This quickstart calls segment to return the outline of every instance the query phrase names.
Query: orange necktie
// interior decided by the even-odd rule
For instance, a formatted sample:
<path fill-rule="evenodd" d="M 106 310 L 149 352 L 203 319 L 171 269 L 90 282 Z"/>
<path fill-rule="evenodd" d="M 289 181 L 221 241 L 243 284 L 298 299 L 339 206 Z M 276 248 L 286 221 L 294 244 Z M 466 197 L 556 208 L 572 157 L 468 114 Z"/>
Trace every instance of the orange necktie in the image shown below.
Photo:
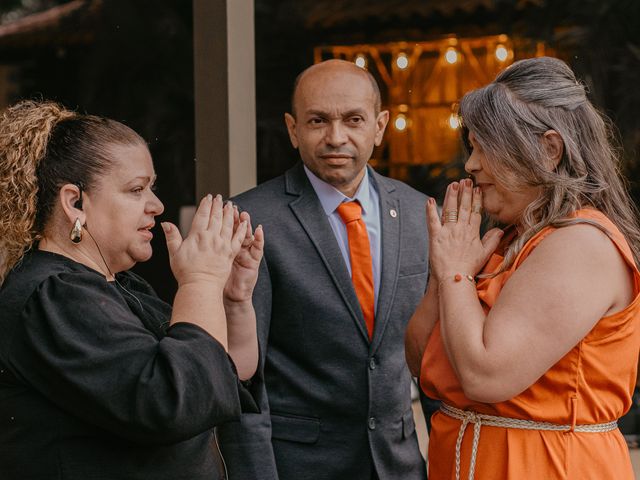
<path fill-rule="evenodd" d="M 362 206 L 356 201 L 342 203 L 338 206 L 337 211 L 346 226 L 348 238 L 353 285 L 361 307 L 370 339 L 372 340 L 374 324 L 374 286 L 372 261 L 368 236 L 366 226 L 361 217 Z"/>

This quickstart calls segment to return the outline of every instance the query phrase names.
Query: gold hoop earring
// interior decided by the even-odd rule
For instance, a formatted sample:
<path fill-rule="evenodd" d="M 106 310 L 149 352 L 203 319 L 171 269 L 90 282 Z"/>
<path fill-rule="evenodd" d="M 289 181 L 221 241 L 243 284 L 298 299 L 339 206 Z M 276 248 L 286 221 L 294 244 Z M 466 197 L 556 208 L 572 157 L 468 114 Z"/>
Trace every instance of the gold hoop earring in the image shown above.
<path fill-rule="evenodd" d="M 70 233 L 70 240 L 75 244 L 76 244 L 80 243 L 82 239 L 82 235 L 83 231 L 81 222 L 80 222 L 79 218 L 76 218 L 76 219 Z"/>

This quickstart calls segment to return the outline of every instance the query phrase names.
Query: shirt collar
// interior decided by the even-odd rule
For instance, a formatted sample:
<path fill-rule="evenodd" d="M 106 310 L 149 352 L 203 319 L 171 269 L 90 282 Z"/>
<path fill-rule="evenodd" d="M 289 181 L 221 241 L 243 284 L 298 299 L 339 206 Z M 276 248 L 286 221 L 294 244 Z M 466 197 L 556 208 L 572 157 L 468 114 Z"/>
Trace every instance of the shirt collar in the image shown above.
<path fill-rule="evenodd" d="M 355 194 L 351 199 L 331 185 L 319 178 L 304 165 L 304 169 L 307 176 L 314 189 L 327 216 L 331 215 L 342 202 L 349 201 L 358 200 L 365 215 L 371 208 L 371 201 L 370 184 L 368 172 L 368 168 L 365 167 L 365 173 L 361 182 Z"/>

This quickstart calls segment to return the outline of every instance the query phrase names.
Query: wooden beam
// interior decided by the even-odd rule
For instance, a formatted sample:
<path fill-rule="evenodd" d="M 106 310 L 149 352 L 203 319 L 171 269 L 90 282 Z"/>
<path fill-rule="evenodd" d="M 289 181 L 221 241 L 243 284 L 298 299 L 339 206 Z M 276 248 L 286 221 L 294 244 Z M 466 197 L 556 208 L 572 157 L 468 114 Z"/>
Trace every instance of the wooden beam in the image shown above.
<path fill-rule="evenodd" d="M 194 30 L 195 122 L 196 148 L 196 201 L 207 193 L 221 193 L 226 197 L 234 195 L 256 185 L 256 125 L 255 92 L 254 0 L 193 0 Z"/>

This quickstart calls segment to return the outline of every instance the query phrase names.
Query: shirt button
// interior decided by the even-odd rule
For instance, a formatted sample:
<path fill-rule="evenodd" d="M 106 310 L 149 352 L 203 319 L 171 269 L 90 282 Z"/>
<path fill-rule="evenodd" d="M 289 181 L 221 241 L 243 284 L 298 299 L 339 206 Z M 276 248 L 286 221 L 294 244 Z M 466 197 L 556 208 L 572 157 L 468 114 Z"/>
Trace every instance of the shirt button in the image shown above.
<path fill-rule="evenodd" d="M 376 428 L 376 418 L 374 417 L 370 417 L 368 420 L 368 428 L 371 430 L 375 430 Z"/>
<path fill-rule="evenodd" d="M 377 365 L 376 362 L 375 357 L 371 357 L 369 360 L 369 366 L 370 370 L 375 370 Z"/>

